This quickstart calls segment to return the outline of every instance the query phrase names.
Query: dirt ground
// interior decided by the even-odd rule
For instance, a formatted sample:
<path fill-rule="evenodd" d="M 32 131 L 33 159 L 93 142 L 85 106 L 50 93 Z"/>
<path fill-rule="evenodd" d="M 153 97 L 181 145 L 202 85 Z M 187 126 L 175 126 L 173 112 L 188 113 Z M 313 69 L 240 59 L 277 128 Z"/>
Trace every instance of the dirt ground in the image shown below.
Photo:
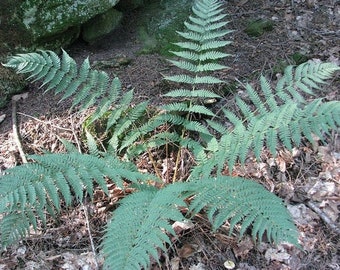
<path fill-rule="evenodd" d="M 204 217 L 197 217 L 189 228 L 182 228 L 179 240 L 167 254 L 160 254 L 163 269 L 226 269 L 224 263 L 229 260 L 235 263 L 235 269 L 246 270 L 269 269 L 291 270 L 302 269 L 333 270 L 340 269 L 340 235 L 331 228 L 332 224 L 339 227 L 340 215 L 340 138 L 336 131 L 326 137 L 326 145 L 316 139 L 315 145 L 303 144 L 292 154 L 282 149 L 275 161 L 268 153 L 264 153 L 261 163 L 249 163 L 244 169 L 236 166 L 235 171 L 238 175 L 255 179 L 282 198 L 288 205 L 300 232 L 301 250 L 286 244 L 276 246 L 265 243 L 254 245 L 247 235 L 238 241 L 237 235 L 229 236 L 224 226 L 215 233 L 210 233 L 210 226 Z M 336 0 L 256 0 L 241 0 L 237 1 L 224 1 L 230 22 L 227 28 L 235 30 L 229 38 L 234 42 L 224 50 L 233 55 L 224 62 L 231 69 L 218 73 L 219 77 L 227 82 L 218 89 L 223 98 L 216 106 L 230 102 L 234 94 L 242 94 L 243 90 L 239 83 L 249 82 L 254 83 L 261 73 L 275 81 L 285 65 L 294 64 L 304 55 L 308 58 L 340 64 L 340 2 Z M 75 205 L 73 209 L 67 209 L 62 213 L 58 222 L 51 221 L 46 228 L 0 253 L 0 269 L 99 269 L 102 262 L 100 254 L 95 258 L 91 248 L 89 230 L 97 247 L 100 241 L 101 230 L 107 219 L 107 205 L 112 203 L 114 195 L 119 195 L 119 191 L 112 187 L 112 198 L 104 198 L 99 191 L 94 202 L 87 202 L 82 206 Z M 120 78 L 124 89 L 134 88 L 136 100 L 149 100 L 155 105 L 163 102 L 161 95 L 169 91 L 170 86 L 161 79 L 174 71 L 164 57 L 156 54 L 138 54 L 143 45 L 138 39 L 134 20 L 139 16 L 137 11 L 125 17 L 121 28 L 94 44 L 89 45 L 79 40 L 66 51 L 80 63 L 88 56 L 94 66 Z M 69 112 L 70 99 L 58 104 L 59 96 L 45 95 L 35 82 L 27 87 L 27 98 L 16 103 L 20 132 L 25 153 L 30 154 L 47 151 L 60 152 L 65 150 L 57 138 L 64 138 L 80 146 L 81 125 L 87 115 Z M 0 172 L 22 162 L 13 138 L 12 127 L 12 104 L 0 111 L 5 118 L 0 125 Z M 320 95 L 329 100 L 339 100 L 340 77 L 335 77 Z M 262 19 L 274 23 L 256 36 L 249 36 L 245 31 L 250 22 Z M 308 201 L 295 199 L 300 190 L 308 197 Z M 332 221 L 328 224 L 321 218 L 325 215 Z M 87 225 L 85 216 L 90 217 Z M 156 265 L 151 269 L 160 269 Z"/>

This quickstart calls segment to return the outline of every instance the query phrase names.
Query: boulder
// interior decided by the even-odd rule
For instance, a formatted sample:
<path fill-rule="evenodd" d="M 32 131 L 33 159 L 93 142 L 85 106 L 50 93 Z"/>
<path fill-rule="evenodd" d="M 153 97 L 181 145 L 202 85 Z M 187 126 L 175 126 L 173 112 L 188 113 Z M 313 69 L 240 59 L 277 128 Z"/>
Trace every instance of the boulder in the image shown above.
<path fill-rule="evenodd" d="M 193 2 L 192 0 L 179 0 L 175 1 L 171 0 L 149 0 L 139 12 L 139 17 L 137 20 L 138 25 L 136 26 L 138 30 L 139 36 L 144 44 L 144 47 L 141 53 L 148 53 L 155 52 L 169 56 L 169 50 L 173 50 L 176 49 L 173 43 L 179 41 L 180 39 L 176 31 L 181 31 L 184 27 L 184 23 L 190 13 Z"/>
<path fill-rule="evenodd" d="M 130 11 L 141 7 L 145 4 L 147 0 L 123 0 L 119 2 L 117 6 L 118 9 L 124 11 Z"/>
<path fill-rule="evenodd" d="M 26 0 L 21 4 L 22 16 L 22 21 L 26 28 L 29 32 L 33 40 L 40 42 L 52 37 L 66 32 L 70 29 L 73 29 L 72 33 L 75 39 L 79 35 L 80 25 L 81 25 L 97 15 L 105 12 L 117 4 L 119 0 L 103 0 L 99 1 L 95 0 L 56 0 L 52 1 L 40 0 Z M 69 38 L 68 40 L 73 40 Z"/>
<path fill-rule="evenodd" d="M 89 43 L 93 43 L 101 37 L 109 33 L 116 28 L 119 24 L 123 16 L 122 12 L 116 10 L 116 9 L 112 8 L 107 11 L 101 14 L 97 15 L 93 18 L 86 22 L 82 27 L 82 39 L 87 42 Z"/>

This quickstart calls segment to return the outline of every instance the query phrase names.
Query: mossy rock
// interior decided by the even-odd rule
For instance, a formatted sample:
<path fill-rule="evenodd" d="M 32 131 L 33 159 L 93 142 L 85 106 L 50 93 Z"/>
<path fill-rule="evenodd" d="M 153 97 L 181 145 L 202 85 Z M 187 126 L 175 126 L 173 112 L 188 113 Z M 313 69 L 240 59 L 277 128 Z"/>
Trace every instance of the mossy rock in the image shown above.
<path fill-rule="evenodd" d="M 257 19 L 255 20 L 251 20 L 248 24 L 245 30 L 246 33 L 250 36 L 254 37 L 258 37 L 264 34 L 265 32 L 272 31 L 274 27 L 274 25 L 273 21 L 262 19 Z"/>
<path fill-rule="evenodd" d="M 156 52 L 168 56 L 170 55 L 169 50 L 174 50 L 178 48 L 172 43 L 179 41 L 180 39 L 176 31 L 181 31 L 184 27 L 184 23 L 191 11 L 192 1 L 188 0 L 179 0 L 175 1 L 171 0 L 165 0 L 161 1 L 157 0 L 150 0 L 140 11 L 139 18 L 137 27 L 140 39 L 144 46 L 140 53 L 151 53 Z"/>
<path fill-rule="evenodd" d="M 27 83 L 22 75 L 18 75 L 13 71 L 0 65 L 0 108 L 4 107 L 8 102 L 9 101 L 11 96 L 15 94 L 17 94 L 23 92 L 27 84 Z"/>
<path fill-rule="evenodd" d="M 101 37 L 108 34 L 117 27 L 120 23 L 123 16 L 122 12 L 119 11 L 113 8 L 109 10 L 99 15 L 98 15 L 91 19 L 82 26 L 82 36 L 83 40 L 89 43 L 93 43 L 99 39 Z"/>

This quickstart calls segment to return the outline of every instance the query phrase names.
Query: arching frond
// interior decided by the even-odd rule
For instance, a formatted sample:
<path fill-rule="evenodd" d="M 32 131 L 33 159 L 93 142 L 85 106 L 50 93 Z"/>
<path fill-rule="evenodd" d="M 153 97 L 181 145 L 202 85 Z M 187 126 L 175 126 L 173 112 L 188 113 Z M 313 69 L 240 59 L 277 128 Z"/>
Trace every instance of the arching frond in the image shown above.
<path fill-rule="evenodd" d="M 297 238 L 299 233 L 292 220 L 288 211 L 281 200 L 276 196 L 264 189 L 260 184 L 242 178 L 221 176 L 215 179 L 213 178 L 203 179 L 192 184 L 197 185 L 197 193 L 190 205 L 190 209 L 193 213 L 197 213 L 204 208 L 207 209 L 208 216 L 214 230 L 218 229 L 227 219 L 230 223 L 230 235 L 236 224 L 241 224 L 240 237 L 244 234 L 248 228 L 252 225 L 252 234 L 254 241 L 261 241 L 264 234 L 266 233 L 267 237 L 277 243 L 287 241 L 298 246 Z"/>
<path fill-rule="evenodd" d="M 35 53 L 21 54 L 10 57 L 9 61 L 3 65 L 14 69 L 19 73 L 25 73 L 29 74 L 28 79 L 33 81 L 42 80 L 42 87 L 46 87 L 46 91 L 54 90 L 55 93 L 64 93 L 62 100 L 72 96 L 74 97 L 72 107 L 78 106 L 83 110 L 95 105 L 97 101 L 101 100 L 101 103 L 94 115 L 93 118 L 97 119 L 103 115 L 106 109 L 116 101 L 121 87 L 119 80 L 116 77 L 110 84 L 110 78 L 106 72 L 91 69 L 88 58 L 84 61 L 79 69 L 75 61 L 62 49 L 62 60 L 59 59 L 58 55 L 51 51 L 40 51 Z"/>

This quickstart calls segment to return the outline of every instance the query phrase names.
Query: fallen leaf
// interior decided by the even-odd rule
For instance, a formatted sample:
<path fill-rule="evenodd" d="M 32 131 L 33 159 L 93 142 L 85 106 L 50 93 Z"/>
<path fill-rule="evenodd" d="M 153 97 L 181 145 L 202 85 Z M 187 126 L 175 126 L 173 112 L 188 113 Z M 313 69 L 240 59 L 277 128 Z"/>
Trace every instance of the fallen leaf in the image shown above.
<path fill-rule="evenodd" d="M 285 250 L 282 246 L 278 246 L 278 248 L 277 249 L 271 248 L 268 249 L 265 254 L 265 257 L 268 262 L 273 261 L 285 262 L 286 263 L 289 261 L 290 257 L 290 256 Z"/>
<path fill-rule="evenodd" d="M 234 255 L 238 258 L 241 258 L 242 260 L 246 258 L 248 253 L 254 248 L 254 246 L 253 242 L 250 237 L 247 237 L 242 240 L 234 247 L 233 248 Z"/>
<path fill-rule="evenodd" d="M 199 263 L 196 265 L 190 266 L 189 270 L 206 270 L 206 268 L 204 264 L 200 263 Z"/>
<path fill-rule="evenodd" d="M 178 256 L 181 258 L 187 258 L 193 255 L 197 252 L 199 251 L 199 246 L 195 244 L 184 244 L 183 247 L 178 250 Z"/>
<path fill-rule="evenodd" d="M 173 270 L 178 270 L 179 268 L 180 259 L 179 257 L 175 257 L 173 258 L 172 258 L 170 262 L 171 268 Z"/>

